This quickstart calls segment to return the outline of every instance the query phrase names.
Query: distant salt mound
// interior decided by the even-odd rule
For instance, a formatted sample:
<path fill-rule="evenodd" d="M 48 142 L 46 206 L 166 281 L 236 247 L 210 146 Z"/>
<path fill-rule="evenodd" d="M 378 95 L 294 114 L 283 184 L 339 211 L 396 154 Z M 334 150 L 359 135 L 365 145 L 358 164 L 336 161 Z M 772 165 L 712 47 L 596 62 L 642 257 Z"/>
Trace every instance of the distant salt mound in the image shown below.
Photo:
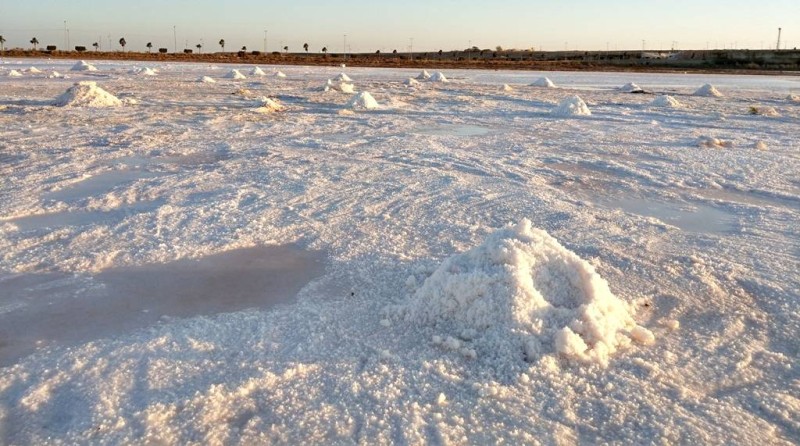
<path fill-rule="evenodd" d="M 96 67 L 82 60 L 72 66 L 70 70 L 73 71 L 97 71 Z"/>
<path fill-rule="evenodd" d="M 675 108 L 682 107 L 682 104 L 677 100 L 671 96 L 667 95 L 659 95 L 651 102 L 651 106 L 658 107 Z"/>
<path fill-rule="evenodd" d="M 22 77 L 23 75 L 18 71 L 14 69 L 13 69 L 7 73 L 7 76 L 10 77 Z"/>
<path fill-rule="evenodd" d="M 53 71 L 52 73 L 48 75 L 48 78 L 66 78 L 66 77 L 62 75 L 62 74 L 56 71 Z"/>
<path fill-rule="evenodd" d="M 794 94 L 790 94 L 787 96 L 787 100 L 791 102 L 800 103 L 800 95 Z"/>
<path fill-rule="evenodd" d="M 145 67 L 140 69 L 136 70 L 135 74 L 136 74 L 140 76 L 156 76 L 157 72 L 149 67 Z"/>
<path fill-rule="evenodd" d="M 92 107 L 113 107 L 122 105 L 122 101 L 108 92 L 97 86 L 96 82 L 88 81 L 84 81 L 75 84 L 71 87 L 63 94 L 56 99 L 55 106 Z"/>
<path fill-rule="evenodd" d="M 724 148 L 733 148 L 733 142 L 728 140 L 723 140 L 715 137 L 705 136 L 700 136 L 697 141 L 698 147 L 705 148 L 715 148 L 719 149 Z"/>
<path fill-rule="evenodd" d="M 241 80 L 247 78 L 243 74 L 236 69 L 234 69 L 227 73 L 224 77 L 227 79 Z"/>
<path fill-rule="evenodd" d="M 641 87 L 634 83 L 627 83 L 618 89 L 620 90 L 618 91 L 625 93 L 644 93 L 644 89 L 641 88 Z"/>
<path fill-rule="evenodd" d="M 334 80 L 345 82 L 352 82 L 352 80 L 348 75 L 344 73 L 340 73 L 337 77 L 334 78 Z"/>
<path fill-rule="evenodd" d="M 323 91 L 327 92 L 330 91 L 336 91 L 344 93 L 355 93 L 354 85 L 346 82 L 340 81 L 336 81 L 329 79 L 323 87 Z"/>
<path fill-rule="evenodd" d="M 283 111 L 285 110 L 285 107 L 279 100 L 266 97 L 260 97 L 256 103 L 256 107 L 255 111 L 261 113 L 271 113 Z"/>
<path fill-rule="evenodd" d="M 749 114 L 754 115 L 764 116 L 771 117 L 779 117 L 780 115 L 777 110 L 773 107 L 769 106 L 751 106 L 749 109 Z"/>
<path fill-rule="evenodd" d="M 377 102 L 369 92 L 364 91 L 357 94 L 348 102 L 346 107 L 350 109 L 357 110 L 369 110 L 376 109 L 380 107 Z"/>
<path fill-rule="evenodd" d="M 423 71 L 415 78 L 418 80 L 427 80 L 431 78 L 431 74 L 430 73 L 423 69 Z"/>
<path fill-rule="evenodd" d="M 28 68 L 27 71 L 28 73 L 35 74 L 40 74 L 43 72 L 37 68 L 32 66 L 33 67 Z"/>
<path fill-rule="evenodd" d="M 613 354 L 631 344 L 631 339 L 648 345 L 655 340 L 651 331 L 636 324 L 632 317 L 633 308 L 612 293 L 606 281 L 597 273 L 592 265 L 564 247 L 544 230 L 533 228 L 530 221 L 526 219 L 516 225 L 510 225 L 493 233 L 480 245 L 466 252 L 451 256 L 417 289 L 406 304 L 391 309 L 408 323 L 441 329 L 444 336 L 434 336 L 433 342 L 447 349 L 454 350 L 469 358 L 484 357 L 501 365 L 525 359 L 532 362 L 546 355 L 556 354 L 581 362 L 606 365 Z"/>
<path fill-rule="evenodd" d="M 555 88 L 556 86 L 550 79 L 546 77 L 542 77 L 533 82 L 534 83 L 529 84 L 530 86 L 548 88 Z"/>
<path fill-rule="evenodd" d="M 561 101 L 555 109 L 551 113 L 556 116 L 564 117 L 575 116 L 587 116 L 591 115 L 591 112 L 586 104 L 578 95 L 568 97 Z"/>
<path fill-rule="evenodd" d="M 413 78 L 408 78 L 403 82 L 403 84 L 409 87 L 415 87 L 420 85 L 420 82 L 417 80 Z"/>
<path fill-rule="evenodd" d="M 203 76 L 197 80 L 199 81 L 197 82 L 208 83 L 216 83 L 216 81 L 212 78 L 208 76 Z"/>
<path fill-rule="evenodd" d="M 276 71 L 274 74 L 274 77 L 279 78 L 286 78 L 287 76 L 286 74 L 280 71 Z"/>
<path fill-rule="evenodd" d="M 260 67 L 256 67 L 252 69 L 249 74 L 252 76 L 266 76 L 266 74 Z"/>
<path fill-rule="evenodd" d="M 506 92 L 510 92 L 515 90 L 511 87 L 511 86 L 507 84 L 503 84 L 500 88 L 500 91 Z"/>
<path fill-rule="evenodd" d="M 713 85 L 709 84 L 705 84 L 693 93 L 694 96 L 709 97 L 721 97 L 723 96 Z"/>
<path fill-rule="evenodd" d="M 450 82 L 449 81 L 442 72 L 436 72 L 427 79 L 431 82 L 444 83 Z"/>

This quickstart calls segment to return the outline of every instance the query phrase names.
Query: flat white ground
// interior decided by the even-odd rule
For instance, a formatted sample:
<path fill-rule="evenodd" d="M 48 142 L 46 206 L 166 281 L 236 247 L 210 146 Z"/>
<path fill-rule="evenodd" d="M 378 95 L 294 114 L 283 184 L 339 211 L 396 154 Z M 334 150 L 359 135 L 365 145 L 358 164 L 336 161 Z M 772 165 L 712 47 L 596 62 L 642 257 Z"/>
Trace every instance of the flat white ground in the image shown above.
<path fill-rule="evenodd" d="M 513 443 L 796 443 L 800 439 L 800 105 L 785 98 L 800 89 L 800 78 L 671 74 L 547 73 L 560 89 L 526 87 L 544 73 L 447 71 L 449 82 L 406 88 L 401 81 L 418 74 L 412 70 L 279 67 L 287 76 L 224 79 L 231 67 L 190 64 L 157 64 L 158 76 L 133 75 L 134 63 L 95 62 L 98 72 L 69 72 L 72 61 L 2 60 L 0 81 L 0 444 L 161 442 L 172 443 Z M 607 367 L 573 363 L 556 355 L 501 363 L 488 354 L 471 359 L 430 342 L 437 330 L 386 316 L 385 307 L 404 302 L 444 258 L 480 244 L 495 228 L 527 218 L 596 267 L 616 295 L 633 306 L 637 322 L 656 333 L 654 346 L 635 345 L 615 355 Z M 50 106 L 54 99 L 79 80 L 91 80 L 129 104 L 107 109 Z M 320 89 L 342 70 L 352 77 L 356 91 L 369 91 L 382 107 L 377 110 L 340 112 L 352 95 Z M 593 115 L 561 119 L 548 114 L 560 100 L 576 93 L 588 103 Z M 615 89 L 629 82 L 679 99 L 684 108 L 651 108 L 652 95 L 620 93 Z M 279 99 L 288 110 L 271 114 L 254 112 L 260 95 Z M 721 99 L 689 96 L 701 84 L 712 83 L 725 95 Z M 774 107 L 780 117 L 750 115 L 750 107 Z M 30 65 L 43 70 L 44 75 L 5 76 Z M 703 137 L 719 138 L 727 147 L 699 147 Z M 45 77 L 55 68 L 70 79 Z M 197 82 L 204 75 L 218 83 Z"/>

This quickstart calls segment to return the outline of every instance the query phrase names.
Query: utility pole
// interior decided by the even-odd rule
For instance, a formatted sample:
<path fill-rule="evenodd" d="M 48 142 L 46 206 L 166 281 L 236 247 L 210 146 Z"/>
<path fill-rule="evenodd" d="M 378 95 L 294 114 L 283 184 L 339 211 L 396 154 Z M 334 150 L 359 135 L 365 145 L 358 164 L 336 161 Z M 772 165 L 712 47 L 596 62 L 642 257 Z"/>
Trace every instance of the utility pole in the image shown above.
<path fill-rule="evenodd" d="M 410 60 L 413 61 L 413 38 L 414 37 L 410 38 Z"/>
<path fill-rule="evenodd" d="M 66 50 L 69 51 L 70 51 L 70 31 L 68 27 L 67 32 L 67 45 Z"/>
<path fill-rule="evenodd" d="M 642 50 L 645 51 L 646 47 L 646 42 L 643 38 L 642 43 Z"/>
<path fill-rule="evenodd" d="M 65 20 L 63 21 L 64 27 L 64 41 L 65 51 L 68 47 L 67 26 L 67 21 Z"/>
<path fill-rule="evenodd" d="M 780 46 L 781 34 L 782 28 L 779 27 L 778 30 L 778 36 L 777 41 L 776 50 L 780 50 Z"/>
<path fill-rule="evenodd" d="M 263 47 L 263 51 L 266 55 L 267 51 L 267 30 L 264 30 L 264 38 Z"/>
<path fill-rule="evenodd" d="M 343 36 L 343 56 L 345 61 L 347 58 L 347 49 L 346 40 L 347 36 L 345 33 Z"/>
<path fill-rule="evenodd" d="M 177 53 L 177 38 L 176 31 L 176 27 L 174 24 L 173 28 L 174 46 L 174 53 Z"/>

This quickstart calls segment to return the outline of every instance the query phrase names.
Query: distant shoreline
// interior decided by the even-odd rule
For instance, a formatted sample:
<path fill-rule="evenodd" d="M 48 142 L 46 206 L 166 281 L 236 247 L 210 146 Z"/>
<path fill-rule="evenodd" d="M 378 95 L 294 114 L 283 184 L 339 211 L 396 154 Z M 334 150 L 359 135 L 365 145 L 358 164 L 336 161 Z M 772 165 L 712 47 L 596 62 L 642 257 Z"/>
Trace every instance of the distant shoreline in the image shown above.
<path fill-rule="evenodd" d="M 258 52 L 192 53 L 94 52 L 27 50 L 14 49 L 3 51 L 2 58 L 41 58 L 75 60 L 87 59 L 94 60 L 153 62 L 184 62 L 251 65 L 282 65 L 337 66 L 344 64 L 353 67 L 439 69 L 519 70 L 524 71 L 584 71 L 607 72 L 680 73 L 685 72 L 715 74 L 800 76 L 800 56 L 796 56 L 798 69 L 755 68 L 752 61 L 748 67 L 742 67 L 738 61 L 727 66 L 718 66 L 714 63 L 680 62 L 641 59 L 636 52 L 616 52 L 612 54 L 638 56 L 627 59 L 608 57 L 608 61 L 593 56 L 598 53 L 583 52 L 545 53 L 547 57 L 539 56 L 537 61 L 533 56 L 526 60 L 521 57 L 511 58 L 506 55 L 498 60 L 496 51 L 491 58 L 474 56 L 463 57 L 464 52 L 449 52 L 443 56 L 436 53 L 415 53 L 412 58 L 407 54 L 362 54 L 278 53 L 262 54 Z M 791 63 L 796 57 L 790 53 Z"/>

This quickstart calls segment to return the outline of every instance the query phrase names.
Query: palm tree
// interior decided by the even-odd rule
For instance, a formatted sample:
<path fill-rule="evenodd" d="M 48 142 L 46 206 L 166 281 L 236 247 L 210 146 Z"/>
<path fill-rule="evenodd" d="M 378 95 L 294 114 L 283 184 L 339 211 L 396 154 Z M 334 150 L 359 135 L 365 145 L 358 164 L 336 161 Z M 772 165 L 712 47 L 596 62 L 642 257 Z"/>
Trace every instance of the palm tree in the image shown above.
<path fill-rule="evenodd" d="M 36 50 L 37 46 L 39 43 L 38 39 L 35 37 L 33 37 L 30 41 L 30 42 L 32 45 L 34 50 Z"/>
<path fill-rule="evenodd" d="M 198 49 L 198 53 L 201 53 L 202 48 L 202 44 L 197 44 L 196 47 Z"/>
<path fill-rule="evenodd" d="M 221 47 L 223 52 L 224 52 L 225 42 L 225 40 L 224 39 L 220 39 L 218 43 Z"/>
<path fill-rule="evenodd" d="M 4 51 L 4 44 L 6 40 L 1 34 L 0 36 L 0 52 Z"/>
<path fill-rule="evenodd" d="M 283 47 L 284 51 L 288 53 L 288 48 L 289 50 L 288 46 L 285 46 Z"/>
<path fill-rule="evenodd" d="M 95 51 L 98 51 L 99 50 L 99 46 L 100 46 L 98 42 L 94 42 L 92 45 L 95 49 Z"/>
<path fill-rule="evenodd" d="M 308 53 L 309 45 L 309 44 L 304 42 L 303 47 L 306 53 L 307 51 Z"/>
<path fill-rule="evenodd" d="M 324 47 L 320 50 L 324 53 L 327 54 L 327 47 Z"/>
<path fill-rule="evenodd" d="M 150 53 L 153 46 L 151 42 L 148 42 L 146 45 L 146 46 L 148 50 L 148 54 Z"/>
<path fill-rule="evenodd" d="M 246 46 L 242 46 L 241 51 L 247 51 L 247 50 Z"/>
<path fill-rule="evenodd" d="M 124 37 L 119 39 L 119 44 L 121 45 L 123 52 L 125 51 L 125 47 L 127 43 Z"/>

